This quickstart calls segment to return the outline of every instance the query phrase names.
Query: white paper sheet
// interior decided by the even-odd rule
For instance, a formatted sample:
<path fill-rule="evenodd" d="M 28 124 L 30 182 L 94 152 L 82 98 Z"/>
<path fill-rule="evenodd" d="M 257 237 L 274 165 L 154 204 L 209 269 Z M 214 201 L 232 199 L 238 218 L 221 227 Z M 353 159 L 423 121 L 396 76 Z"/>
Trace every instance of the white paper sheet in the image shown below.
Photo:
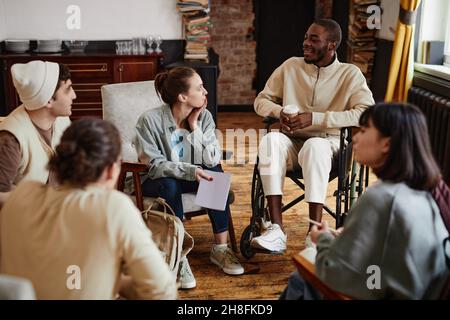
<path fill-rule="evenodd" d="M 215 172 L 207 170 L 203 171 L 214 178 L 211 182 L 204 179 L 201 179 L 197 193 L 195 203 L 200 206 L 211 209 L 217 210 L 224 211 L 226 206 L 228 196 L 231 184 L 231 174 L 227 173 Z"/>
<path fill-rule="evenodd" d="M 317 249 L 312 247 L 308 247 L 300 251 L 299 254 L 300 255 L 302 256 L 311 263 L 314 264 L 315 264 L 316 257 L 317 253 Z"/>

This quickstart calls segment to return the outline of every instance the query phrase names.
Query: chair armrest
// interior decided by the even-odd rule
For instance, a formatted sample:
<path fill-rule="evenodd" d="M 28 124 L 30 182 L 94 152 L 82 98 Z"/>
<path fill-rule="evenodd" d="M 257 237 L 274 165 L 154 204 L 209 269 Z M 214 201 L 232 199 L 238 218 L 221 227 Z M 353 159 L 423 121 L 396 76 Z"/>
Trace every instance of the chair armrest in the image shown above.
<path fill-rule="evenodd" d="M 336 291 L 327 286 L 324 282 L 317 277 L 315 273 L 315 266 L 305 258 L 303 256 L 296 254 L 298 255 L 293 256 L 293 261 L 296 266 L 298 271 L 304 280 L 308 282 L 308 283 L 322 294 L 325 299 L 336 300 L 351 300 L 352 298 Z"/>
<path fill-rule="evenodd" d="M 148 165 L 141 163 L 122 162 L 121 165 L 121 170 L 127 172 L 131 172 L 144 173 L 148 172 L 149 168 Z"/>
<path fill-rule="evenodd" d="M 117 186 L 118 190 L 124 192 L 126 174 L 130 172 L 132 173 L 133 183 L 136 200 L 136 205 L 142 212 L 143 208 L 143 199 L 141 187 L 141 183 L 140 174 L 143 173 L 147 173 L 149 168 L 147 164 L 139 163 L 121 162 L 121 171 L 119 175 Z"/>

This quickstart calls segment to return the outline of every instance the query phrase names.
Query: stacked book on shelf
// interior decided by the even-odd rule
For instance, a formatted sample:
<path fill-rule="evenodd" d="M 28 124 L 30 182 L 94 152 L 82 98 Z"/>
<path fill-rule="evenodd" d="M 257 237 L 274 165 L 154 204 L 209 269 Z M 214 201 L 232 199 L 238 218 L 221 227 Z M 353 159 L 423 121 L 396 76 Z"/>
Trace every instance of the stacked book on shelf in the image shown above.
<path fill-rule="evenodd" d="M 368 24 L 368 20 L 374 12 L 367 12 L 367 8 L 372 5 L 380 5 L 380 0 L 351 0 L 350 3 L 349 24 L 348 37 L 348 62 L 352 63 L 359 67 L 366 78 L 369 85 L 372 77 L 372 70 L 377 47 L 376 44 L 376 34 L 377 30 L 376 28 L 370 29 Z"/>
<path fill-rule="evenodd" d="M 182 15 L 183 30 L 186 41 L 184 60 L 200 60 L 208 62 L 208 49 L 210 42 L 210 31 L 211 25 L 209 12 L 210 10 L 209 0 L 178 0 L 177 4 L 177 8 Z"/>

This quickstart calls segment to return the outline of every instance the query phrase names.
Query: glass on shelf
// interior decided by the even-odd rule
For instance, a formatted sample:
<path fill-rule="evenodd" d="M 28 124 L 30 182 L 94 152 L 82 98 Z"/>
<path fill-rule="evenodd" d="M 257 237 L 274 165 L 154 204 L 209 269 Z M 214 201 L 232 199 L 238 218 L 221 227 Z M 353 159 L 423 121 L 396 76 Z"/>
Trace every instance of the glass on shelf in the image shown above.
<path fill-rule="evenodd" d="M 153 35 L 149 35 L 151 36 L 148 36 L 146 40 L 147 42 L 148 47 L 147 49 L 147 53 L 149 54 L 153 54 L 154 50 L 153 48 L 153 44 L 155 40 Z"/>
<path fill-rule="evenodd" d="M 133 46 L 132 41 L 116 41 L 116 54 L 121 55 L 128 55 L 132 54 L 132 48 Z"/>
<path fill-rule="evenodd" d="M 160 47 L 163 41 L 161 36 L 160 35 L 156 35 L 154 40 L 156 44 L 156 46 L 157 46 L 155 51 L 159 54 L 162 53 L 162 49 Z"/>

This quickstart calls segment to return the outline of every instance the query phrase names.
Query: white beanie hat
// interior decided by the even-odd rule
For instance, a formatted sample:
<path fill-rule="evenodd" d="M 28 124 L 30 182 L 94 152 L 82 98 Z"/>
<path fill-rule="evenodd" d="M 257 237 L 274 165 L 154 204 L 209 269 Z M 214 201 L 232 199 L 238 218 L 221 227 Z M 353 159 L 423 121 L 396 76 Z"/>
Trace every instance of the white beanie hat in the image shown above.
<path fill-rule="evenodd" d="M 52 62 L 32 61 L 25 64 L 18 63 L 13 65 L 11 68 L 12 77 L 14 85 L 24 106 L 28 110 L 36 110 L 45 106 L 54 94 L 58 82 L 59 74 L 59 64 Z"/>

